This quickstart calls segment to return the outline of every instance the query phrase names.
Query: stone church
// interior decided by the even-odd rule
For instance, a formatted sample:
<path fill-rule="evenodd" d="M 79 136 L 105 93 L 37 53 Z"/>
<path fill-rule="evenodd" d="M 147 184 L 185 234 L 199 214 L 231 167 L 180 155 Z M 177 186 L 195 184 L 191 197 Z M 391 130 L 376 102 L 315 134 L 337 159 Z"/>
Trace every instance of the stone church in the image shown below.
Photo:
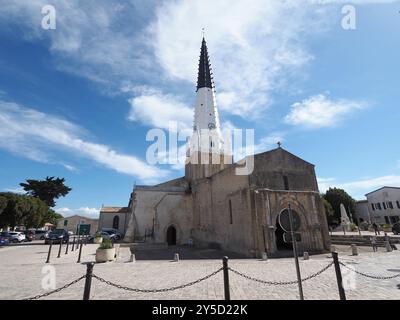
<path fill-rule="evenodd" d="M 299 231 L 301 235 L 300 250 L 311 252 L 322 252 L 328 250 L 330 243 L 324 207 L 319 193 L 314 166 L 285 150 L 279 144 L 277 148 L 253 156 L 253 170 L 246 174 L 236 174 L 248 159 L 233 163 L 221 134 L 214 87 L 206 42 L 203 37 L 199 64 L 193 134 L 189 144 L 185 168 L 185 176 L 153 186 L 135 185 L 127 207 L 101 207 L 99 226 L 118 229 L 124 234 L 127 242 L 142 241 L 154 243 L 167 243 L 171 245 L 192 243 L 195 247 L 218 248 L 242 254 L 248 257 L 260 257 L 264 251 L 269 256 L 279 256 L 280 251 L 287 250 L 291 247 L 282 240 L 284 232 L 278 222 L 279 214 L 290 206 L 300 221 Z"/>

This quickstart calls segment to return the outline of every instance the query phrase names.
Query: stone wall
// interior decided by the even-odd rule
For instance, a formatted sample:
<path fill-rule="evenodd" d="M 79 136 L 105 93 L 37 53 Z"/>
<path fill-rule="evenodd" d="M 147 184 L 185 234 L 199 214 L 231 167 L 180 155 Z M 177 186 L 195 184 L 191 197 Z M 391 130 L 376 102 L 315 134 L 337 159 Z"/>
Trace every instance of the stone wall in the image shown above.
<path fill-rule="evenodd" d="M 250 256 L 254 245 L 252 229 L 252 219 L 250 211 L 250 206 L 248 184 L 248 176 L 241 176 L 235 175 L 235 168 L 232 166 L 206 179 L 198 180 L 192 185 L 194 234 L 193 232 L 194 245 L 204 247 L 206 246 L 219 248 L 245 254 Z"/>

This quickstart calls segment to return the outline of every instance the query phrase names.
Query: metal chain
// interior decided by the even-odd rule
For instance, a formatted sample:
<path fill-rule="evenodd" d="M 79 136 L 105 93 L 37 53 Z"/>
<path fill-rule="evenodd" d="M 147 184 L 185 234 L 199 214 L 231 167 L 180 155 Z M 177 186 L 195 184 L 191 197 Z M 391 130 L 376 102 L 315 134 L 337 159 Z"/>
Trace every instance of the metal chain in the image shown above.
<path fill-rule="evenodd" d="M 391 279 L 395 278 L 400 277 L 400 273 L 392 276 L 380 276 L 370 275 L 356 270 L 352 268 L 341 262 L 339 262 L 340 264 L 341 265 L 347 269 L 352 271 L 356 273 L 365 277 L 374 279 L 383 280 Z"/>
<path fill-rule="evenodd" d="M 297 284 L 298 282 L 297 280 L 291 281 L 268 281 L 255 278 L 244 274 L 240 272 L 229 267 L 229 270 L 236 274 L 249 280 L 250 280 L 264 284 L 271 285 L 277 285 L 275 286 L 282 285 L 288 285 Z M 309 280 L 318 276 L 328 269 L 333 265 L 333 262 L 332 262 L 319 271 L 301 280 L 304 281 L 302 282 Z"/>
<path fill-rule="evenodd" d="M 38 295 L 28 298 L 22 299 L 25 300 L 36 300 L 46 296 L 48 296 L 55 293 L 59 292 L 71 286 L 80 281 L 86 277 L 86 275 L 83 275 L 77 279 L 67 284 L 62 287 L 56 289 L 52 291 L 47 292 L 43 294 Z"/>
<path fill-rule="evenodd" d="M 178 286 L 173 287 L 169 288 L 155 289 L 142 289 L 132 288 L 125 286 L 120 285 L 104 279 L 94 274 L 93 273 L 93 278 L 95 278 L 101 282 L 106 284 L 123 290 L 136 292 L 149 293 L 156 293 L 163 292 L 172 291 L 180 289 L 191 286 L 210 278 L 214 276 L 223 270 L 223 268 L 221 268 L 206 276 L 192 282 Z"/>

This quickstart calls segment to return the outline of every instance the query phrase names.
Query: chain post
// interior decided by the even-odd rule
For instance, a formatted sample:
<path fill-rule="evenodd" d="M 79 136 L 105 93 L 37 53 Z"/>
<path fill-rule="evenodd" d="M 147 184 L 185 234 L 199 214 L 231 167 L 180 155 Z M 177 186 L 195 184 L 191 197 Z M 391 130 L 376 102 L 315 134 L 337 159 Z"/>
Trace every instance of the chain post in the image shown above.
<path fill-rule="evenodd" d="M 230 300 L 230 296 L 229 277 L 229 271 L 228 262 L 228 258 L 229 257 L 225 256 L 223 258 L 223 270 L 224 286 L 224 290 L 225 300 Z"/>
<path fill-rule="evenodd" d="M 338 286 L 340 300 L 346 300 L 345 290 L 344 290 L 340 265 L 337 252 L 332 252 L 332 255 L 335 269 L 337 282 Z"/>
<path fill-rule="evenodd" d="M 73 252 L 75 248 L 75 236 L 73 236 L 72 250 L 71 251 Z"/>
<path fill-rule="evenodd" d="M 85 284 L 84 289 L 83 300 L 90 300 L 91 283 L 92 281 L 93 271 L 94 263 L 92 262 L 88 263 L 87 264 L 87 269 L 85 279 Z"/>
<path fill-rule="evenodd" d="M 52 240 L 50 240 L 50 242 L 48 254 L 47 258 L 46 263 L 50 263 L 50 259 L 52 246 Z"/>
<path fill-rule="evenodd" d="M 61 238 L 60 242 L 58 254 L 57 258 L 60 258 L 61 256 L 62 243 L 62 239 Z"/>
<path fill-rule="evenodd" d="M 68 254 L 69 243 L 69 239 L 68 237 L 66 248 L 65 254 Z"/>
<path fill-rule="evenodd" d="M 78 259 L 77 263 L 80 263 L 81 261 L 82 246 L 83 245 L 82 241 L 81 240 L 80 245 L 78 241 L 79 251 Z"/>

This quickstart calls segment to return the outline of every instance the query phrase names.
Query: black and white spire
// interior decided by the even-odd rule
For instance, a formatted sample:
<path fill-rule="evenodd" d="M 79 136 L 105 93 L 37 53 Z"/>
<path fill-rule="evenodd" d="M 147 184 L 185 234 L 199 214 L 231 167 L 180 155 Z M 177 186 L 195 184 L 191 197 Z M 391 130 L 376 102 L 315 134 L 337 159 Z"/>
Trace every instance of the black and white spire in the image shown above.
<path fill-rule="evenodd" d="M 204 36 L 202 40 L 201 52 L 199 62 L 198 74 L 197 87 L 197 91 L 201 88 L 212 88 L 212 84 L 211 71 L 210 63 L 206 42 Z"/>

